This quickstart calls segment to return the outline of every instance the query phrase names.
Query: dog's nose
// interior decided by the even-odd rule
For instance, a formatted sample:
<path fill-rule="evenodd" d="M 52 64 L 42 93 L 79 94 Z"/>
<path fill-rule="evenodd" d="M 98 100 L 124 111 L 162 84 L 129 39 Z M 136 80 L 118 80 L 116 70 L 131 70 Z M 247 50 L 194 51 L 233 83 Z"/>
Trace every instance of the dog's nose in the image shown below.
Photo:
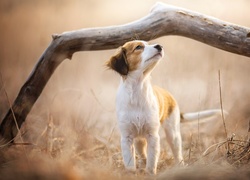
<path fill-rule="evenodd" d="M 158 44 L 153 47 L 156 48 L 160 53 L 162 50 L 162 46 Z"/>

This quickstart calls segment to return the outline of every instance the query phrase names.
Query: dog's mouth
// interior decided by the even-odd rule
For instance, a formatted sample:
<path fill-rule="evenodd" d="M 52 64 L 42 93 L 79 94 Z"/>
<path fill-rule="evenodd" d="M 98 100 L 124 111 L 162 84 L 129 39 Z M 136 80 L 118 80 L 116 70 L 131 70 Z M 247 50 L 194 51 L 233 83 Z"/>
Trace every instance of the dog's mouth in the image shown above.
<path fill-rule="evenodd" d="M 163 57 L 163 53 L 162 52 L 158 52 L 158 53 L 154 55 L 150 58 L 145 61 L 146 62 L 151 60 L 157 58 L 159 59 Z"/>

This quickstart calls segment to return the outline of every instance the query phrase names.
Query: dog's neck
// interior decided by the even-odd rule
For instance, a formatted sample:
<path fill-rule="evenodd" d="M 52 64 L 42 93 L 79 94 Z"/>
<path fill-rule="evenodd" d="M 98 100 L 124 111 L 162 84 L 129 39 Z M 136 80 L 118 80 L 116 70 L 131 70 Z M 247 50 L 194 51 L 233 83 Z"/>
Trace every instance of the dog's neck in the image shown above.
<path fill-rule="evenodd" d="M 145 84 L 151 84 L 150 82 L 151 78 L 150 73 L 145 74 L 137 71 L 134 71 L 130 73 L 129 74 L 122 78 L 124 84 L 125 84 L 132 87 L 133 89 L 133 87 L 137 87 L 139 86 L 144 87 Z"/>
<path fill-rule="evenodd" d="M 146 77 L 145 75 L 141 73 L 141 74 L 135 71 L 130 74 L 125 77 L 127 78 L 123 78 L 121 86 L 126 92 L 129 96 L 130 102 L 132 104 L 142 106 L 140 105 L 145 103 L 145 101 L 151 101 L 151 98 L 148 96 L 153 97 L 151 96 L 153 92 L 151 82 L 151 77 L 149 73 Z"/>

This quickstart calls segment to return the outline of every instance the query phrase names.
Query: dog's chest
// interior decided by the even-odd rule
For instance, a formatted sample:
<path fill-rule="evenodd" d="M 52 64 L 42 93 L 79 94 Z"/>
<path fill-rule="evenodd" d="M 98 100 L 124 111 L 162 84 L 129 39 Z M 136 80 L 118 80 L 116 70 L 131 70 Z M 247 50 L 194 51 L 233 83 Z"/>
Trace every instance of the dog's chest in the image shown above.
<path fill-rule="evenodd" d="M 153 127 L 158 126 L 159 122 L 159 116 L 158 118 L 159 110 L 158 105 L 151 86 L 141 86 L 140 84 L 132 86 L 121 84 L 118 91 L 117 96 L 116 107 L 118 119 L 118 124 L 120 127 L 120 129 L 125 129 L 130 132 L 130 134 L 138 135 L 142 135 L 148 132 Z"/>

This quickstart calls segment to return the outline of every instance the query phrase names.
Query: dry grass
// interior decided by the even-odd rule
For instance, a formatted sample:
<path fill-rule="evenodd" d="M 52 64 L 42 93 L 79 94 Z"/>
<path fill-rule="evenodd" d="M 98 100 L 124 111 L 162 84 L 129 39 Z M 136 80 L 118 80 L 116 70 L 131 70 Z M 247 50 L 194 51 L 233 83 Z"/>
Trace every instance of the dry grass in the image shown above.
<path fill-rule="evenodd" d="M 54 74 L 36 103 L 21 129 L 22 139 L 17 138 L 13 147 L 7 149 L 0 147 L 0 179 L 73 179 L 145 179 L 144 175 L 139 172 L 135 175 L 126 174 L 123 167 L 114 107 L 115 93 L 120 79 L 112 72 L 106 71 L 102 64 L 113 54 L 114 50 L 109 51 L 75 53 L 72 61 L 65 61 Z M 158 179 L 218 179 L 222 177 L 226 179 L 249 179 L 249 122 L 250 112 L 248 107 L 250 94 L 249 77 L 250 63 L 248 58 L 228 53 L 182 37 L 164 37 L 153 41 L 162 44 L 166 52 L 166 56 L 153 74 L 153 82 L 169 90 L 176 98 L 183 112 L 195 111 L 210 108 L 220 108 L 223 101 L 223 107 L 230 113 L 225 119 L 225 123 L 219 118 L 208 123 L 182 124 L 183 152 L 187 166 L 183 168 L 174 167 L 171 153 L 165 140 L 163 132 L 161 130 L 161 154 L 158 166 Z M 71 1 L 14 1 L 2 0 L 0 4 L 0 40 L 0 71 L 3 81 L 0 85 L 0 119 L 3 118 L 9 107 L 8 101 L 12 102 L 31 71 L 37 60 L 51 40 L 51 34 L 80 28 L 121 24 L 131 21 L 146 15 L 148 11 L 155 1 L 124 1 L 108 0 L 101 2 L 96 0 L 90 1 L 75 0 Z M 164 2 L 188 8 L 238 24 L 250 27 L 248 19 L 250 2 L 243 0 L 233 2 L 224 0 L 211 3 L 211 1 L 180 1 L 165 0 Z M 220 85 L 217 71 L 220 70 Z"/>

